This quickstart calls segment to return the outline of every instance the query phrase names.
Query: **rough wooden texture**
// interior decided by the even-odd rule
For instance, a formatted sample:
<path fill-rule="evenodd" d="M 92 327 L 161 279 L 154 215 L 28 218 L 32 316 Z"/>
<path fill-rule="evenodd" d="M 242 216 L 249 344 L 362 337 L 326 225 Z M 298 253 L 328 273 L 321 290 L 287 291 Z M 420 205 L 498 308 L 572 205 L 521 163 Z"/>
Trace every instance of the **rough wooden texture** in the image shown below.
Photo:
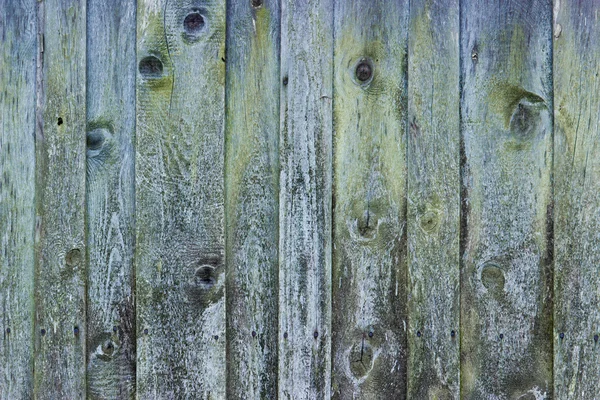
<path fill-rule="evenodd" d="M 33 301 L 35 202 L 35 122 L 37 39 L 36 0 L 17 2 L 10 0 L 0 0 L 0 241 L 0 399 L 32 399 L 33 367 Z"/>
<path fill-rule="evenodd" d="M 135 311 L 133 297 L 134 203 L 135 189 L 134 173 L 135 95 L 136 60 L 135 53 L 136 12 L 135 1 L 106 0 L 89 2 L 87 14 L 87 239 L 89 256 L 87 302 L 87 376 L 87 394 L 89 399 L 131 399 L 135 392 Z"/>
<path fill-rule="evenodd" d="M 280 180 L 279 331 L 278 392 L 281 399 L 319 399 L 331 397 L 331 231 L 332 140 L 333 0 L 324 0 L 316 2 L 286 1 L 282 3 L 281 20 L 281 71 Z"/>
<path fill-rule="evenodd" d="M 280 15 L 279 0 L 257 1 L 233 0 L 228 2 L 227 61 L 226 171 L 227 305 L 227 397 L 234 399 L 272 399 L 277 397 L 278 309 L 278 268 L 279 160 L 278 155 L 279 133 L 279 98 L 277 94 L 280 88 L 279 67 Z"/>
<path fill-rule="evenodd" d="M 38 3 L 41 55 L 38 64 L 39 71 L 38 102 L 36 138 L 36 201 L 35 320 L 35 372 L 34 387 L 36 399 L 79 399 L 85 397 L 86 350 L 85 345 L 86 317 L 85 216 L 86 154 L 85 142 L 86 110 L 86 4 L 81 0 L 49 0 Z"/>
<path fill-rule="evenodd" d="M 552 157 L 552 8 L 549 0 L 517 1 L 461 1 L 461 69 L 462 89 L 461 108 L 462 148 L 461 317 L 461 398 L 476 399 L 552 398 L 552 194 L 551 179 Z"/>
<path fill-rule="evenodd" d="M 225 2 L 221 0 L 202 2 L 193 1 L 141 0 L 138 4 L 138 52 L 136 171 L 136 249 L 137 343 L 137 398 L 142 399 L 193 398 L 211 399 L 223 398 L 225 394 L 225 320 L 224 199 L 224 164 Z"/>
<path fill-rule="evenodd" d="M 555 1 L 554 42 L 555 146 L 555 254 L 554 375 L 555 399 L 587 399 L 598 398 L 600 369 L 600 314 L 598 306 L 600 301 L 598 265 L 600 250 L 598 244 L 600 192 L 599 132 L 600 84 L 600 2 L 596 1 Z"/>
<path fill-rule="evenodd" d="M 406 352 L 407 300 L 406 273 L 406 175 L 407 61 L 408 1 L 367 0 L 335 2 L 334 85 L 334 119 L 335 123 L 334 188 L 335 197 L 334 224 L 332 332 L 333 398 L 401 399 L 406 397 Z"/>
<path fill-rule="evenodd" d="M 459 232 L 460 228 L 460 185 L 459 42 L 459 0 L 418 0 L 411 2 L 411 15 L 409 39 L 409 77 L 408 88 L 409 110 L 408 161 L 408 227 L 409 303 L 409 324 L 408 345 L 409 352 L 408 399 L 458 399 L 460 382 L 459 332 L 460 306 Z"/>

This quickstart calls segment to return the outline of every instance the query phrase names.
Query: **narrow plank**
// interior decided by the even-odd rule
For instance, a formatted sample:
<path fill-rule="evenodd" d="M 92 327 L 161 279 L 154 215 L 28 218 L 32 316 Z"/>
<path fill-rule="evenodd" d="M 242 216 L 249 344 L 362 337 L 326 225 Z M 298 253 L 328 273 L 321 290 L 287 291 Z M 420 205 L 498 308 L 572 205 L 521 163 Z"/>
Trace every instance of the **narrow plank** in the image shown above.
<path fill-rule="evenodd" d="M 38 3 L 38 18 L 41 35 L 42 56 L 39 61 L 38 116 L 36 135 L 36 197 L 35 324 L 35 365 L 34 390 L 36 399 L 85 399 L 86 343 L 86 253 L 85 230 L 86 145 L 84 133 L 86 126 L 86 3 L 82 0 L 48 0 Z"/>
<path fill-rule="evenodd" d="M 600 1 L 555 1 L 554 46 L 555 180 L 555 261 L 554 372 L 555 399 L 586 399 L 597 398 L 600 372 L 600 313 L 598 307 L 600 301 L 598 267 L 600 252 L 597 235 L 600 227 L 600 214 L 598 210 L 600 203 L 600 163 L 598 159 L 600 148 L 598 140 L 600 132 L 600 80 L 598 76 L 600 61 Z"/>
<path fill-rule="evenodd" d="M 226 130 L 226 164 L 225 168 L 226 190 L 227 330 L 227 398 L 272 399 L 277 398 L 278 309 L 278 269 L 279 161 L 278 155 L 279 137 L 279 97 L 273 94 L 279 92 L 280 0 L 230 0 L 227 9 L 227 29 Z"/>
<path fill-rule="evenodd" d="M 135 157 L 133 143 L 135 131 L 136 23 L 135 1 L 106 0 L 89 2 L 87 12 L 87 238 L 89 260 L 87 300 L 87 346 L 88 350 L 87 373 L 87 399 L 131 399 L 135 393 L 135 307 L 133 294 L 134 206 L 135 187 L 134 168 Z"/>
<path fill-rule="evenodd" d="M 137 398 L 142 399 L 193 398 L 212 399 L 225 397 L 225 359 L 224 162 L 225 0 L 201 1 L 140 0 L 138 4 L 137 37 L 138 77 L 137 92 L 136 179 L 136 251 L 135 255 L 137 316 Z"/>
<path fill-rule="evenodd" d="M 409 78 L 408 87 L 409 109 L 408 162 L 408 230 L 409 299 L 409 326 L 408 399 L 458 399 L 460 394 L 460 356 L 459 352 L 460 288 L 459 250 L 460 228 L 460 147 L 459 32 L 460 25 L 458 0 L 413 0 L 411 4 L 411 16 L 409 36 Z"/>
<path fill-rule="evenodd" d="M 36 0 L 16 2 L 9 0 L 0 0 L 0 93 L 0 307 L 2 311 L 0 315 L 1 344 L 0 349 L 0 399 L 31 399 L 33 382 L 33 322 L 35 198 L 35 159 L 36 87 L 37 33 Z"/>
<path fill-rule="evenodd" d="M 319 399 L 331 397 L 331 271 L 332 103 L 333 47 L 333 0 L 324 0 L 317 2 L 304 2 L 288 1 L 282 2 L 281 17 L 281 77 L 282 81 L 280 101 L 281 128 L 280 139 L 280 166 L 279 317 L 278 393 L 280 399 Z"/>
<path fill-rule="evenodd" d="M 461 75 L 462 83 L 461 116 L 462 142 L 461 319 L 461 397 L 467 399 L 552 398 L 552 309 L 552 170 L 552 6 L 550 0 L 472 1 L 461 2 Z"/>
<path fill-rule="evenodd" d="M 383 0 L 345 0 L 335 2 L 334 53 L 334 116 L 335 126 L 334 183 L 335 205 L 334 211 L 333 260 L 332 354 L 333 362 L 332 382 L 334 398 L 406 399 L 407 348 L 406 343 L 407 309 L 406 202 L 407 43 L 409 1 Z"/>

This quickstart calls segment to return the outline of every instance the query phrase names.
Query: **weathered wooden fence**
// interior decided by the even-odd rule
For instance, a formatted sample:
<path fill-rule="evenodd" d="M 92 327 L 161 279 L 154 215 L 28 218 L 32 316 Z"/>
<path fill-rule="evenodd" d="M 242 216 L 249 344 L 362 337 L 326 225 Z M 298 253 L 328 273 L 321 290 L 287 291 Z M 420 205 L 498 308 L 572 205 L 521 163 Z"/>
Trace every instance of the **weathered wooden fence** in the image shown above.
<path fill-rule="evenodd" d="M 0 0 L 0 399 L 40 399 L 324 399 L 600 399 L 600 0 L 415 0 Z"/>

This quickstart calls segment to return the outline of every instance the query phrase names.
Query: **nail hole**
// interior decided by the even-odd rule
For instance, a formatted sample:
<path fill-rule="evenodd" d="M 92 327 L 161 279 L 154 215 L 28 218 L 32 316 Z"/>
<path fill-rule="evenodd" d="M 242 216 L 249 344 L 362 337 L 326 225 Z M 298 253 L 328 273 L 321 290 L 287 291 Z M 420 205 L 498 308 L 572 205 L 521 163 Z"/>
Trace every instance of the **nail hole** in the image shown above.
<path fill-rule="evenodd" d="M 197 35 L 203 28 L 205 24 L 204 17 L 198 12 L 192 12 L 185 17 L 184 22 L 184 27 L 185 31 L 188 35 L 193 36 Z"/>
<path fill-rule="evenodd" d="M 369 337 L 372 338 L 374 334 L 373 331 L 370 331 L 368 334 Z"/>
<path fill-rule="evenodd" d="M 505 336 L 501 333 L 499 336 L 500 339 L 502 340 L 504 337 Z"/>
<path fill-rule="evenodd" d="M 257 334 L 256 331 L 252 331 L 251 335 L 253 336 L 251 337 L 256 337 Z"/>
<path fill-rule="evenodd" d="M 59 126 L 63 124 L 63 119 L 60 117 L 58 117 L 58 119 L 57 123 Z"/>
<path fill-rule="evenodd" d="M 559 337 L 561 340 L 564 339 L 564 335 L 565 337 L 564 333 L 561 332 L 559 335 Z"/>
<path fill-rule="evenodd" d="M 599 337 L 598 334 L 595 334 L 594 337 L 594 341 L 597 342 L 598 342 Z"/>
<path fill-rule="evenodd" d="M 364 83 L 370 79 L 372 75 L 372 66 L 366 61 L 361 61 L 357 66 L 355 72 L 356 77 L 359 81 Z"/>
<path fill-rule="evenodd" d="M 143 331 L 146 336 L 148 333 L 148 329 L 144 329 L 144 331 Z"/>
<path fill-rule="evenodd" d="M 41 329 L 40 333 L 41 333 L 42 336 L 45 336 L 46 332 L 46 330 L 45 329 Z"/>
<path fill-rule="evenodd" d="M 288 76 L 287 76 L 283 77 L 283 78 L 282 82 L 284 86 L 288 85 Z"/>
<path fill-rule="evenodd" d="M 113 328 L 113 332 L 115 332 L 116 333 L 118 329 L 118 327 L 117 326 L 113 326 L 112 330 Z"/>
<path fill-rule="evenodd" d="M 319 335 L 318 331 L 315 331 L 313 335 L 315 339 L 317 339 Z"/>
<path fill-rule="evenodd" d="M 218 340 L 219 338 L 218 334 L 217 336 L 216 334 L 214 337 L 214 340 Z"/>
<path fill-rule="evenodd" d="M 288 334 L 286 331 L 283 335 L 283 338 L 286 339 L 288 338 Z"/>
<path fill-rule="evenodd" d="M 78 326 L 75 326 L 73 329 L 75 335 L 78 335 L 79 334 L 79 330 Z"/>
<path fill-rule="evenodd" d="M 161 76 L 163 72 L 163 64 L 157 57 L 153 56 L 147 56 L 142 59 L 139 64 L 139 71 L 144 77 L 149 78 L 156 78 Z"/>
<path fill-rule="evenodd" d="M 455 337 L 456 334 L 454 330 L 452 330 L 450 334 L 451 334 L 451 337 Z"/>
<path fill-rule="evenodd" d="M 417 331 L 417 337 L 421 337 L 422 335 L 420 331 Z"/>
<path fill-rule="evenodd" d="M 9 334 L 11 333 L 11 329 L 10 328 L 6 328 L 6 333 Z"/>

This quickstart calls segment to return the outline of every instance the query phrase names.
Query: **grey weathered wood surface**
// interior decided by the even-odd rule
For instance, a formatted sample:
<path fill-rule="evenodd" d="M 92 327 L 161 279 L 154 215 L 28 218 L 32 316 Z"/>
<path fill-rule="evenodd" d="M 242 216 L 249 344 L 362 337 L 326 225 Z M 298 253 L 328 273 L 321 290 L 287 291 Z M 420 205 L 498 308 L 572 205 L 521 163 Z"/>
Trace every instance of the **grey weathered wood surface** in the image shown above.
<path fill-rule="evenodd" d="M 223 398 L 225 394 L 225 324 L 224 169 L 225 1 L 218 0 L 201 3 L 187 1 L 143 0 L 137 3 L 137 55 L 138 61 L 136 167 L 136 239 L 137 363 L 137 398 L 144 399 L 187 398 Z"/>
<path fill-rule="evenodd" d="M 343 0 L 335 2 L 334 143 L 334 199 L 332 339 L 332 390 L 334 398 L 402 399 L 406 397 L 407 332 L 406 191 L 407 61 L 408 1 Z"/>
<path fill-rule="evenodd" d="M 87 12 L 87 235 L 88 250 L 87 293 L 87 397 L 91 399 L 129 399 L 135 395 L 135 309 L 133 287 L 134 213 L 135 181 L 134 168 L 136 48 L 136 12 L 135 1 L 105 0 L 89 2 Z"/>
<path fill-rule="evenodd" d="M 409 306 L 409 330 L 408 399 L 458 399 L 460 390 L 460 323 L 460 294 L 459 243 L 460 221 L 460 148 L 459 33 L 459 0 L 420 0 L 411 2 L 410 10 L 411 16 L 409 33 L 408 66 L 409 131 L 408 138 L 408 226 Z"/>
<path fill-rule="evenodd" d="M 332 136 L 333 14 L 333 0 L 324 0 L 316 2 L 287 1 L 282 3 L 281 18 L 281 33 L 280 164 L 279 315 L 280 342 L 278 351 L 279 397 L 283 399 L 314 399 L 329 398 L 331 390 L 331 236 Z"/>
<path fill-rule="evenodd" d="M 37 36 L 36 0 L 17 2 L 9 0 L 0 0 L 0 120 L 0 310 L 0 336 L 2 340 L 0 347 L 0 399 L 32 399 L 31 387 L 33 383 L 33 303 L 35 196 L 35 123 Z"/>
<path fill-rule="evenodd" d="M 40 48 L 37 102 L 36 157 L 35 306 L 35 338 L 34 391 L 36 399 L 79 399 L 85 397 L 86 355 L 86 253 L 85 230 L 86 144 L 85 138 L 86 118 L 86 3 L 81 0 L 49 0 L 38 3 L 38 20 L 40 35 Z"/>
<path fill-rule="evenodd" d="M 278 266 L 279 164 L 279 99 L 280 79 L 279 74 L 280 7 L 279 0 L 256 1 L 233 0 L 228 2 L 227 14 L 229 27 L 227 34 L 226 164 L 225 171 L 226 187 L 227 333 L 227 394 L 229 398 L 268 399 L 277 398 L 278 310 L 278 290 L 279 270 Z"/>
<path fill-rule="evenodd" d="M 522 397 L 552 398 L 552 187 L 551 183 L 552 151 L 552 8 L 549 0 L 495 2 L 497 1 L 461 1 L 461 64 L 462 96 L 461 100 L 462 142 L 462 178 L 461 355 L 461 397 L 468 399 L 506 399 Z"/>
<path fill-rule="evenodd" d="M 598 261 L 600 257 L 598 242 L 600 193 L 600 174 L 598 156 L 600 148 L 598 140 L 600 121 L 599 117 L 600 101 L 600 1 L 555 1 L 554 41 L 555 181 L 555 252 L 554 383 L 556 399 L 585 399 L 598 398 L 600 386 L 600 344 L 598 340 L 600 329 Z"/>

